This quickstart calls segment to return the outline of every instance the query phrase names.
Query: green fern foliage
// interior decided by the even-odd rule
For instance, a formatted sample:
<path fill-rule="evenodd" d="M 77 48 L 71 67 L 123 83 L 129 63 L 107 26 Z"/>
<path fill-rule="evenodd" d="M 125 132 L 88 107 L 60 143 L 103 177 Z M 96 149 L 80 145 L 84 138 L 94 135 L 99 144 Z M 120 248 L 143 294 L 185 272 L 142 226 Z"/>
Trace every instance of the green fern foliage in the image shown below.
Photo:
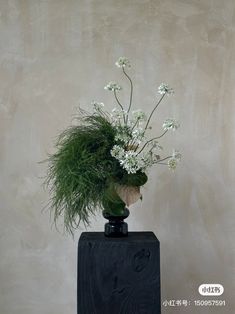
<path fill-rule="evenodd" d="M 93 114 L 88 114 L 79 119 L 79 125 L 70 127 L 63 132 L 58 138 L 56 145 L 56 153 L 49 156 L 48 160 L 49 164 L 46 182 L 51 194 L 50 207 L 52 209 L 55 221 L 57 220 L 59 216 L 63 216 L 66 229 L 71 232 L 82 222 L 87 226 L 89 223 L 89 217 L 98 209 L 105 209 L 117 215 L 125 208 L 125 204 L 115 192 L 109 188 L 113 182 L 124 182 L 127 174 L 120 166 L 117 160 L 111 156 L 110 151 L 114 144 L 114 139 L 116 130 L 105 116 Z"/>

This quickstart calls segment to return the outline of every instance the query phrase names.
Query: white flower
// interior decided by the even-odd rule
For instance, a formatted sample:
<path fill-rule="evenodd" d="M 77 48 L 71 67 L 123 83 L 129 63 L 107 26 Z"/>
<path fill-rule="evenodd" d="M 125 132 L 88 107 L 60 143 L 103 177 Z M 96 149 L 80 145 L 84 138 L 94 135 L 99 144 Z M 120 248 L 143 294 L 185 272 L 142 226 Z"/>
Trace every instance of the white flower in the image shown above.
<path fill-rule="evenodd" d="M 120 146 L 119 145 L 115 145 L 112 149 L 111 151 L 111 155 L 117 159 L 122 167 L 126 170 L 128 174 L 132 173 L 136 173 L 140 168 L 139 162 L 139 158 L 137 154 L 137 153 L 132 150 L 126 151 Z"/>
<path fill-rule="evenodd" d="M 144 140 L 145 132 L 146 131 L 141 128 L 137 128 L 133 130 L 132 133 L 132 137 L 135 141 L 136 142 L 139 144 Z"/>
<path fill-rule="evenodd" d="M 104 88 L 105 90 L 114 91 L 120 90 L 123 88 L 116 83 L 114 82 L 109 82 Z"/>
<path fill-rule="evenodd" d="M 119 160 L 121 165 L 122 165 L 124 169 L 128 172 L 128 174 L 132 173 L 136 173 L 139 169 L 139 165 L 137 153 L 133 151 L 126 151 L 123 159 Z"/>
<path fill-rule="evenodd" d="M 94 110 L 98 111 L 102 109 L 104 107 L 104 103 L 100 102 L 93 101 L 92 104 L 94 106 Z"/>
<path fill-rule="evenodd" d="M 120 119 L 122 119 L 124 118 L 122 117 L 127 115 L 127 111 L 125 110 L 120 110 L 116 108 L 115 107 L 112 111 L 112 113 L 110 115 L 114 124 L 117 124 L 115 125 L 120 126 Z"/>
<path fill-rule="evenodd" d="M 178 151 L 174 150 L 173 151 L 172 157 L 168 160 L 168 166 L 171 170 L 175 170 L 177 166 L 181 159 L 181 155 Z"/>
<path fill-rule="evenodd" d="M 130 62 L 127 58 L 123 57 L 120 57 L 115 64 L 116 66 L 121 68 L 122 67 L 130 67 Z"/>
<path fill-rule="evenodd" d="M 178 160 L 179 161 L 180 161 L 182 156 L 179 152 L 180 151 L 178 151 L 174 149 L 172 155 L 172 157 Z"/>
<path fill-rule="evenodd" d="M 143 121 L 147 120 L 147 117 L 144 111 L 140 110 L 134 110 L 136 111 L 132 111 L 132 115 L 134 118 L 135 119 L 139 121 Z"/>
<path fill-rule="evenodd" d="M 139 167 L 143 173 L 144 172 L 148 169 L 146 168 L 148 168 L 152 166 L 154 162 L 154 156 L 151 151 L 147 152 L 146 152 L 141 155 L 139 161 Z"/>
<path fill-rule="evenodd" d="M 173 158 L 170 158 L 168 161 L 168 165 L 169 169 L 174 170 L 176 169 L 178 163 L 177 159 Z"/>
<path fill-rule="evenodd" d="M 112 109 L 112 113 L 115 117 L 115 115 L 120 116 L 124 114 L 127 114 L 127 111 L 125 110 L 114 108 Z"/>
<path fill-rule="evenodd" d="M 111 117 L 115 119 L 116 121 L 116 119 L 120 119 L 122 116 L 122 111 L 117 109 L 118 108 L 113 108 L 115 109 L 112 109 Z"/>
<path fill-rule="evenodd" d="M 159 87 L 158 88 L 158 93 L 162 95 L 166 94 L 169 95 L 174 93 L 174 90 L 166 84 L 165 83 L 161 83 Z"/>
<path fill-rule="evenodd" d="M 114 145 L 110 152 L 113 157 L 117 159 L 120 159 L 124 157 L 125 153 L 124 149 L 120 146 L 118 145 Z"/>
<path fill-rule="evenodd" d="M 122 168 L 126 170 L 128 174 L 133 173 L 137 173 L 135 172 L 140 171 L 144 172 L 150 167 L 157 161 L 160 159 L 160 155 L 155 154 L 150 150 L 146 152 L 143 152 L 139 153 L 133 150 L 124 150 L 123 147 L 119 146 L 120 145 L 116 145 L 112 148 L 111 153 L 111 155 L 117 159 L 122 167 Z M 178 160 L 177 159 L 172 157 L 171 159 L 174 159 L 177 164 Z M 172 162 L 169 163 L 172 164 Z"/>
<path fill-rule="evenodd" d="M 180 125 L 178 121 L 174 119 L 169 118 L 165 120 L 163 124 L 163 128 L 164 130 L 168 130 L 172 129 L 174 131 L 179 128 Z"/>
<path fill-rule="evenodd" d="M 131 137 L 128 133 L 124 132 L 119 132 L 121 133 L 117 133 L 115 137 L 115 141 L 120 141 L 125 143 L 126 145 L 131 139 Z"/>
<path fill-rule="evenodd" d="M 129 129 L 127 126 L 123 126 L 119 123 L 116 127 L 116 130 L 115 141 L 119 142 L 118 141 L 124 142 L 126 144 L 132 139 L 130 130 Z"/>

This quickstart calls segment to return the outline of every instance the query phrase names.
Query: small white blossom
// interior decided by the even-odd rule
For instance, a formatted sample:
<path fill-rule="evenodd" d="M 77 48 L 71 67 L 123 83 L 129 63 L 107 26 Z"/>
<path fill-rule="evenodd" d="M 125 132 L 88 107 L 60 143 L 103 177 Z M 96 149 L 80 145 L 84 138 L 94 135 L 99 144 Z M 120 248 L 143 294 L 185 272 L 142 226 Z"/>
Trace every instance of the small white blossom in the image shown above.
<path fill-rule="evenodd" d="M 139 144 L 144 140 L 145 132 L 146 131 L 141 128 L 137 128 L 133 130 L 132 133 L 132 137 L 135 141 L 136 142 Z"/>
<path fill-rule="evenodd" d="M 120 57 L 115 64 L 116 66 L 121 68 L 122 67 L 130 67 L 130 61 L 125 57 Z"/>
<path fill-rule="evenodd" d="M 139 121 L 143 121 L 147 120 L 147 117 L 144 111 L 140 110 L 134 110 L 136 111 L 132 111 L 132 114 L 133 118 Z"/>
<path fill-rule="evenodd" d="M 116 125 L 120 126 L 120 119 L 124 119 L 123 118 L 124 115 L 126 118 L 127 112 L 126 110 L 120 110 L 116 108 L 115 107 L 112 111 L 112 113 L 110 115 L 114 124 L 118 124 Z"/>
<path fill-rule="evenodd" d="M 115 137 L 115 141 L 117 142 L 120 141 L 126 144 L 131 140 L 131 136 L 126 132 L 119 132 L 121 133 L 117 133 Z"/>
<path fill-rule="evenodd" d="M 168 165 L 169 169 L 174 170 L 176 169 L 178 163 L 177 159 L 173 158 L 170 158 L 168 161 Z"/>
<path fill-rule="evenodd" d="M 174 150 L 173 151 L 172 156 L 168 161 L 168 166 L 171 170 L 175 170 L 177 166 L 181 159 L 181 155 L 178 151 Z"/>
<path fill-rule="evenodd" d="M 142 172 L 145 172 L 148 168 L 152 166 L 154 162 L 154 156 L 151 152 L 151 151 L 147 152 L 146 152 L 141 155 L 139 161 L 139 167 Z"/>
<path fill-rule="evenodd" d="M 172 157 L 178 160 L 179 161 L 180 161 L 182 156 L 179 152 L 180 151 L 178 151 L 174 149 L 172 155 Z"/>
<path fill-rule="evenodd" d="M 163 124 L 163 128 L 164 130 L 168 130 L 172 129 L 174 131 L 179 128 L 180 125 L 179 122 L 174 119 L 169 118 L 165 120 Z"/>
<path fill-rule="evenodd" d="M 94 106 L 94 110 L 98 111 L 102 109 L 104 107 L 104 103 L 100 102 L 93 101 L 92 104 Z"/>
<path fill-rule="evenodd" d="M 123 158 L 125 154 L 125 152 L 123 148 L 124 147 L 122 147 L 118 145 L 114 145 L 110 152 L 113 157 L 117 159 L 118 159 L 118 160 Z"/>
<path fill-rule="evenodd" d="M 159 87 L 158 88 L 158 93 L 162 95 L 166 94 L 169 95 L 174 93 L 174 90 L 166 84 L 165 83 L 161 83 Z"/>
<path fill-rule="evenodd" d="M 118 108 L 113 108 L 115 109 L 112 109 L 111 117 L 115 119 L 120 119 L 122 116 L 122 111 L 117 109 Z"/>
<path fill-rule="evenodd" d="M 123 126 L 119 124 L 119 125 L 116 126 L 116 130 L 115 141 L 120 141 L 126 144 L 132 139 L 131 133 L 128 127 L 127 126 Z"/>
<path fill-rule="evenodd" d="M 127 111 L 125 110 L 115 108 L 113 109 L 112 110 L 112 114 L 115 116 L 122 116 L 123 114 L 127 114 Z"/>
<path fill-rule="evenodd" d="M 137 153 L 133 151 L 126 151 L 123 159 L 120 160 L 120 163 L 123 167 L 128 173 L 128 174 L 132 173 L 136 173 L 139 169 L 139 165 Z"/>
<path fill-rule="evenodd" d="M 117 91 L 122 89 L 123 88 L 116 83 L 114 82 L 110 82 L 103 88 L 106 90 L 113 91 Z"/>

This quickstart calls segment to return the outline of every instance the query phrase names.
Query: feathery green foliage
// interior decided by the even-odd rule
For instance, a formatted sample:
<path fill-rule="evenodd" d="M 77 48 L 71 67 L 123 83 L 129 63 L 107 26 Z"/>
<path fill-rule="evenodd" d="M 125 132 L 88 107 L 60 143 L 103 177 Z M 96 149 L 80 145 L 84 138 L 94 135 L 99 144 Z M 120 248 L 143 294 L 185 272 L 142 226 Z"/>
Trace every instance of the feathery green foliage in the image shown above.
<path fill-rule="evenodd" d="M 116 133 L 115 129 L 105 116 L 93 114 L 94 115 L 86 115 L 80 118 L 80 125 L 76 126 L 72 126 L 67 129 L 60 135 L 56 144 L 57 152 L 49 156 L 48 160 L 49 164 L 46 182 L 50 189 L 51 199 L 50 206 L 54 213 L 55 222 L 59 216 L 64 216 L 64 221 L 66 229 L 71 232 L 75 227 L 76 229 L 81 221 L 86 225 L 89 224 L 89 216 L 98 208 L 104 209 L 117 215 L 121 213 L 125 208 L 125 204 L 120 198 L 112 187 L 112 183 L 115 182 L 120 184 L 133 185 L 135 180 L 138 185 L 146 180 L 146 175 L 140 173 L 129 176 L 116 159 L 111 156 L 110 151 L 114 144 L 114 138 Z"/>

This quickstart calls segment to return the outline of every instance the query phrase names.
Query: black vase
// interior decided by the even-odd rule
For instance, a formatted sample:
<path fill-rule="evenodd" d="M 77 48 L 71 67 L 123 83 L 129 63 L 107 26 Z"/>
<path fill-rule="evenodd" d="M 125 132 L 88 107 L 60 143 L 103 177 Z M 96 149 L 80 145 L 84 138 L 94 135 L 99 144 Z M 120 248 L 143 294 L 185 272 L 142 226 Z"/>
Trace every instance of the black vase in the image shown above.
<path fill-rule="evenodd" d="M 110 221 L 106 223 L 104 229 L 104 233 L 106 237 L 124 237 L 128 236 L 128 224 L 123 220 L 126 219 L 128 217 L 130 212 L 129 211 L 127 208 L 125 208 L 122 216 L 116 216 L 109 213 L 105 211 L 103 211 L 103 217 L 108 220 Z"/>

